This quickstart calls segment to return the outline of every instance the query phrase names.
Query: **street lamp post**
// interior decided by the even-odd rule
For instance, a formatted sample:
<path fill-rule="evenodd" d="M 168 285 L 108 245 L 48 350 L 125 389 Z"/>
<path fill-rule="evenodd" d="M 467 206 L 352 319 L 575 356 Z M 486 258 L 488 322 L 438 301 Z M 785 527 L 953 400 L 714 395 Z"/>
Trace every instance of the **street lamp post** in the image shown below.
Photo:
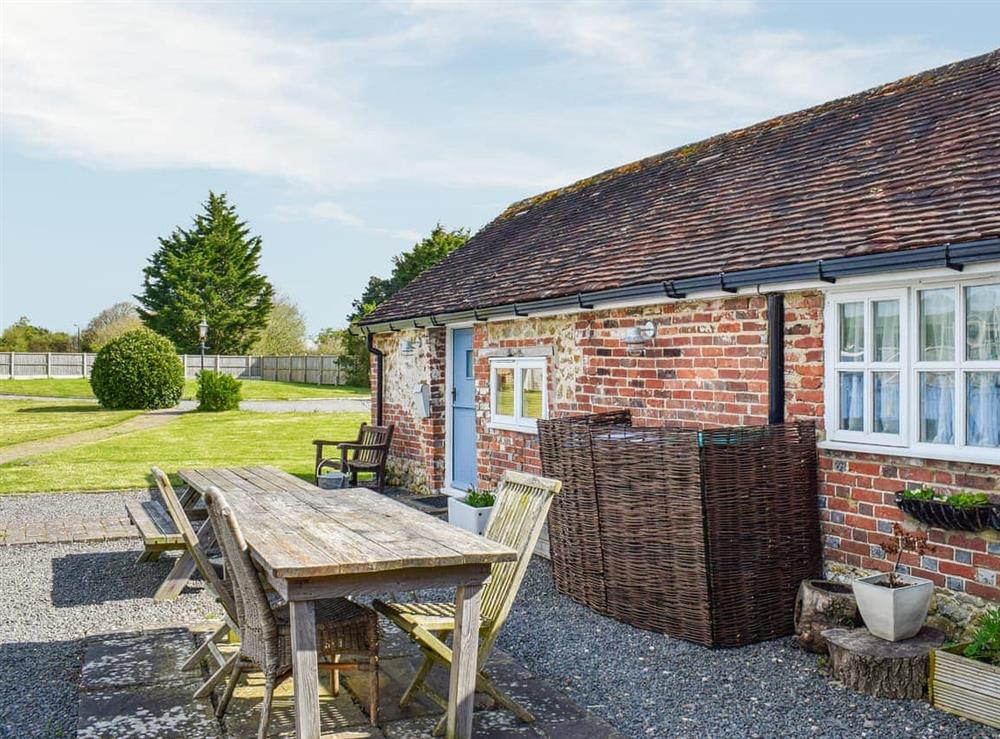
<path fill-rule="evenodd" d="M 73 324 L 76 329 L 76 348 L 77 352 L 82 352 L 81 334 L 81 330 L 79 324 Z"/>
<path fill-rule="evenodd" d="M 204 315 L 201 321 L 198 325 L 201 356 L 201 371 L 204 372 L 204 363 L 208 325 Z"/>

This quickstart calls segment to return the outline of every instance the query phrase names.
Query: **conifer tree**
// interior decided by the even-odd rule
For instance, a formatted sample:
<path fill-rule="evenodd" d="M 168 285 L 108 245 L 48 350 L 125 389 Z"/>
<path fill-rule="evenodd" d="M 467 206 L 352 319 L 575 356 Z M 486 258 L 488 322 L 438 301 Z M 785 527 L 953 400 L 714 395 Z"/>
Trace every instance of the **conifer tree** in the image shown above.
<path fill-rule="evenodd" d="M 160 247 L 144 269 L 143 293 L 135 296 L 140 303 L 139 316 L 148 327 L 171 340 L 181 353 L 195 353 L 199 350 L 198 325 L 204 316 L 209 326 L 207 342 L 209 352 L 215 354 L 244 354 L 257 342 L 269 319 L 274 293 L 272 285 L 259 271 L 261 240 L 259 236 L 251 236 L 247 224 L 238 218 L 235 206 L 228 203 L 226 195 L 210 192 L 202 214 L 197 215 L 189 231 L 179 227 L 167 238 L 159 238 Z"/>

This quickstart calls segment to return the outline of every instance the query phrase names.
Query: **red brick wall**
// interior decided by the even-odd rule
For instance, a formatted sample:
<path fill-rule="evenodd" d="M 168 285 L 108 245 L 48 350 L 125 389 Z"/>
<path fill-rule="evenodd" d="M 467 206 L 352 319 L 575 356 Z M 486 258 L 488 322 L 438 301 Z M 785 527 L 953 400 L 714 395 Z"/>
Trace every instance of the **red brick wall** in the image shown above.
<path fill-rule="evenodd" d="M 576 321 L 578 329 L 590 337 L 582 340 L 586 365 L 573 410 L 580 412 L 600 411 L 624 406 L 632 409 L 636 424 L 671 422 L 694 426 L 741 425 L 767 422 L 766 299 L 762 297 L 740 297 L 722 300 L 677 303 L 639 310 L 619 310 Z M 658 332 L 640 357 L 629 356 L 623 338 L 626 330 L 651 320 Z"/>
<path fill-rule="evenodd" d="M 927 483 L 937 488 L 954 492 L 970 489 L 1000 494 L 1000 470 L 995 466 L 921 460 L 848 452 L 823 451 L 820 458 L 821 514 L 827 560 L 852 567 L 885 571 L 891 567 L 882 548 L 894 522 L 903 522 L 906 517 L 894 504 L 894 494 L 909 482 Z M 1000 540 L 986 533 L 980 535 L 929 528 L 929 539 L 936 547 L 935 551 L 920 558 L 905 552 L 900 562 L 910 574 L 932 580 L 937 586 L 1000 602 Z M 906 527 L 914 527 L 912 520 Z"/>
<path fill-rule="evenodd" d="M 475 324 L 479 486 L 492 487 L 506 469 L 541 471 L 536 435 L 489 428 L 489 353 L 528 347 L 548 347 L 549 409 L 553 415 L 631 408 L 636 424 L 671 423 L 699 426 L 762 424 L 767 422 L 766 298 L 741 296 L 545 318 Z M 822 450 L 820 456 L 820 502 L 826 560 L 833 566 L 889 569 L 881 550 L 893 522 L 904 520 L 892 496 L 908 482 L 928 482 L 942 488 L 1000 493 L 1000 466 L 925 461 L 888 456 Z M 823 296 L 815 291 L 785 295 L 786 414 L 789 419 L 815 419 L 822 435 L 824 425 L 823 370 Z M 921 562 L 906 556 L 902 561 L 914 573 L 956 591 L 1000 601 L 1000 538 L 988 532 L 971 537 L 931 528 L 930 537 L 939 548 Z M 421 454 L 429 455 L 428 479 L 443 482 L 444 396 L 442 383 L 439 419 L 425 422 L 416 436 L 402 445 L 401 453 L 414 459 Z M 658 332 L 641 357 L 628 356 L 623 338 L 628 328 L 650 320 Z M 443 337 L 439 371 L 443 379 Z"/>
<path fill-rule="evenodd" d="M 928 484 L 943 491 L 957 492 L 969 490 L 1000 494 L 1000 466 L 916 459 L 867 453 L 821 450 L 819 480 L 822 530 L 825 544 L 825 559 L 836 566 L 885 571 L 891 568 L 882 548 L 890 534 L 893 522 L 906 522 L 906 517 L 894 504 L 895 493 L 911 484 Z M 937 550 L 921 558 L 905 553 L 901 562 L 911 574 L 933 580 L 937 586 L 1000 602 L 1000 538 L 990 532 L 973 534 L 929 528 L 927 533 Z M 818 293 L 786 296 L 786 408 L 789 418 L 814 418 L 821 430 L 824 426 L 823 374 L 823 299 Z M 910 519 L 906 528 L 925 527 Z"/>
<path fill-rule="evenodd" d="M 528 319 L 517 322 L 517 330 L 504 323 L 480 324 L 475 332 L 478 429 L 480 439 L 479 474 L 481 485 L 493 486 L 506 468 L 540 472 L 537 438 L 530 434 L 489 429 L 489 358 L 483 350 L 517 349 L 523 347 L 549 347 L 550 415 L 596 412 L 624 407 L 631 408 L 635 424 L 673 423 L 691 426 L 748 425 L 767 422 L 766 297 L 756 296 L 667 304 L 642 308 L 586 313 L 561 319 Z M 627 329 L 652 321 L 658 330 L 642 356 L 629 356 L 624 338 Z M 568 366 L 575 368 L 574 375 L 562 382 L 573 387 L 560 390 L 552 381 L 557 370 Z M 565 335 L 568 324 L 572 330 L 571 339 Z"/>

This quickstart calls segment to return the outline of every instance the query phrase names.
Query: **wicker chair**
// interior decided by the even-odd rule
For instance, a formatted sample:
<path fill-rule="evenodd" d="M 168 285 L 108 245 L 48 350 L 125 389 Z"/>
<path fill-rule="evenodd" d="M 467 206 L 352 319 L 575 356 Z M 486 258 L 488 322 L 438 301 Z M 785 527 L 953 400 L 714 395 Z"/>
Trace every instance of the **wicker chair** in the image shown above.
<path fill-rule="evenodd" d="M 222 578 L 217 570 L 216 562 L 208 556 L 203 546 L 210 539 L 201 532 L 196 533 L 167 475 L 155 465 L 151 471 L 171 518 L 181 535 L 187 547 L 187 555 L 223 608 L 224 614 L 223 622 L 212 634 L 207 637 L 180 669 L 184 671 L 200 668 L 203 659 L 211 659 L 214 663 L 211 676 L 193 693 L 195 698 L 205 697 L 228 675 L 236 661 L 238 654 L 234 654 L 227 659 L 216 645 L 229 637 L 232 632 L 238 633 L 237 613 L 231 588 Z M 189 569 L 181 569 L 182 585 L 187 581 Z M 176 571 L 183 562 L 179 561 L 174 567 Z"/>
<path fill-rule="evenodd" d="M 480 641 L 477 658 L 479 668 L 476 684 L 477 691 L 484 692 L 525 722 L 533 721 L 534 717 L 495 684 L 483 667 L 508 616 L 526 571 L 553 498 L 561 488 L 561 481 L 507 471 L 499 487 L 495 507 L 484 534 L 486 538 L 509 546 L 518 552 L 516 561 L 493 564 L 490 578 L 482 590 Z M 374 600 L 373 607 L 408 634 L 420 647 L 425 659 L 399 702 L 401 706 L 407 705 L 417 691 L 421 690 L 447 711 L 447 701 L 425 684 L 426 677 L 435 663 L 451 668 L 452 650 L 443 640 L 455 627 L 454 603 L 399 603 Z M 433 733 L 439 734 L 443 731 L 446 717 L 442 717 Z"/>
<path fill-rule="evenodd" d="M 216 713 L 220 719 L 224 716 L 242 671 L 253 664 L 265 672 L 265 687 L 258 737 L 266 737 L 275 687 L 292 674 L 292 648 L 288 604 L 271 605 L 237 521 L 222 492 L 210 487 L 205 497 L 210 518 L 218 538 L 233 586 L 241 639 L 239 655 Z M 344 598 L 316 601 L 317 648 L 326 668 L 333 671 L 334 693 L 339 689 L 339 670 L 354 669 L 370 672 L 369 710 L 371 724 L 376 725 L 378 712 L 378 622 L 375 612 Z"/>
<path fill-rule="evenodd" d="M 373 473 L 375 477 L 374 483 L 379 492 L 384 491 L 386 464 L 395 425 L 377 426 L 361 423 L 357 439 L 350 441 L 333 441 L 317 439 L 312 442 L 316 449 L 315 472 L 317 485 L 322 469 L 331 468 L 350 475 L 351 485 L 357 486 L 359 472 Z M 339 451 L 339 457 L 325 458 L 323 452 L 325 446 L 336 446 Z"/>

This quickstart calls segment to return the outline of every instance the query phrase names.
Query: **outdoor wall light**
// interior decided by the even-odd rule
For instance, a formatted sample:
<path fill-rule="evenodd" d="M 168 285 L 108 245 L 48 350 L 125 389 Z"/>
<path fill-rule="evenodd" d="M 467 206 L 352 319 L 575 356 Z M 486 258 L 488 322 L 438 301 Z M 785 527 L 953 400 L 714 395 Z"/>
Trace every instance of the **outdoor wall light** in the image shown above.
<path fill-rule="evenodd" d="M 400 343 L 400 353 L 408 356 L 413 354 L 414 350 L 421 347 L 422 343 L 419 339 L 417 340 L 404 339 Z"/>
<path fill-rule="evenodd" d="M 636 326 L 629 329 L 625 335 L 624 340 L 626 344 L 627 353 L 634 356 L 643 354 L 646 344 L 650 342 L 656 335 L 656 327 L 651 321 L 647 321 L 643 326 Z"/>

